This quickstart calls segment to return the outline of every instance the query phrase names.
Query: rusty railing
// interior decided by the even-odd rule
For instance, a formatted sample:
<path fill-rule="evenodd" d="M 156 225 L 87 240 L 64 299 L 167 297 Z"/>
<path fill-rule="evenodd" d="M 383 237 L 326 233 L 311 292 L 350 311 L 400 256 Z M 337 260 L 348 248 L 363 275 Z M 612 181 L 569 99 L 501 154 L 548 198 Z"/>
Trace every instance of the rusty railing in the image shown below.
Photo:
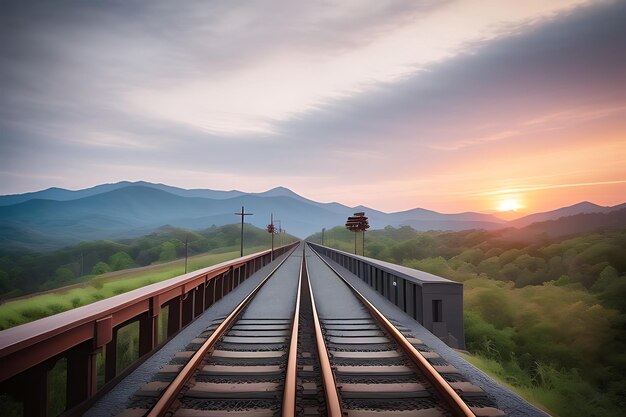
<path fill-rule="evenodd" d="M 255 272 L 272 261 L 271 250 L 266 250 L 189 273 L 71 310 L 18 326 L 0 332 L 0 394 L 9 394 L 16 402 L 23 402 L 23 416 L 49 416 L 49 373 L 61 359 L 66 369 L 65 400 L 65 409 L 71 414 L 77 414 L 131 371 L 171 337 L 192 321 L 214 303 L 231 291 Z M 129 365 L 118 360 L 118 332 L 128 325 L 138 327 L 138 343 L 135 350 L 136 359 Z M 298 244 L 293 243 L 274 249 L 274 256 L 280 256 Z"/>

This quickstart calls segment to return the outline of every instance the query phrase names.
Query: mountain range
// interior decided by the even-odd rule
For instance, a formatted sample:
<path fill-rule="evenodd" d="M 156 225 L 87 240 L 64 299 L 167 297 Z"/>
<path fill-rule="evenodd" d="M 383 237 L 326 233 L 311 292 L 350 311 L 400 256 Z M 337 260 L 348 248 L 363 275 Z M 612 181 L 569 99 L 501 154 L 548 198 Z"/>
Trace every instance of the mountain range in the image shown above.
<path fill-rule="evenodd" d="M 123 181 L 75 191 L 55 188 L 24 194 L 0 196 L 0 247 L 23 247 L 41 250 L 52 249 L 84 240 L 109 239 L 138 236 L 165 225 L 196 229 L 233 223 L 240 220 L 233 214 L 243 207 L 254 215 L 246 217 L 246 222 L 264 228 L 269 222 L 271 212 L 292 235 L 305 237 L 322 229 L 343 224 L 348 216 L 358 211 L 366 212 L 372 228 L 408 225 L 417 230 L 434 230 L 499 229 L 507 227 L 522 227 L 532 223 L 583 213 L 608 213 L 626 206 L 605 207 L 586 202 L 548 212 L 533 214 L 508 222 L 489 214 L 471 212 L 446 214 L 420 208 L 400 212 L 386 213 L 364 206 L 351 207 L 337 203 L 321 203 L 303 197 L 284 187 L 279 187 L 260 193 L 247 193 L 235 190 L 183 189 L 162 184 Z"/>

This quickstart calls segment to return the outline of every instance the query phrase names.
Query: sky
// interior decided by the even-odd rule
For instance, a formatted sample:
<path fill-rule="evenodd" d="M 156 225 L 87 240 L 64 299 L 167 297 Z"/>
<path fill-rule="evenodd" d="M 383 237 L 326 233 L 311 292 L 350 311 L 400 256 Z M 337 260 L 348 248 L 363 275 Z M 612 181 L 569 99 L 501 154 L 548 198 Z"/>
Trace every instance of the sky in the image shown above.
<path fill-rule="evenodd" d="M 188 188 L 233 189 L 256 192 L 283 185 L 308 198 L 393 211 L 422 207 L 443 212 L 518 210 L 515 214 L 548 210 L 586 200 L 606 206 L 626 202 L 626 1 L 529 0 L 521 2 L 479 0 L 409 1 L 360 0 L 348 1 L 129 1 L 2 2 L 0 17 L 0 194 L 22 193 L 54 186 L 75 189 L 124 180 L 144 180 Z"/>

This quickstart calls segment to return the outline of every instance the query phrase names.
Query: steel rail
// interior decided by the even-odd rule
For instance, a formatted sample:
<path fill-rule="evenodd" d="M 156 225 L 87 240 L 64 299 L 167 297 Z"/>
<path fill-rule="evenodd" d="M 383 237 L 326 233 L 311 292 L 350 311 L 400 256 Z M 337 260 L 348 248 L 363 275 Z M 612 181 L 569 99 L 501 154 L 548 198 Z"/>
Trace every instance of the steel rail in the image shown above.
<path fill-rule="evenodd" d="M 306 261 L 306 257 L 304 257 L 305 269 L 308 285 L 315 330 L 316 340 L 318 355 L 324 388 L 327 412 L 327 417 L 342 417 L 342 412 L 335 379 L 328 354 L 317 311 L 312 287 L 309 279 L 308 268 Z"/>
<path fill-rule="evenodd" d="M 235 308 L 193 355 L 163 392 L 156 403 L 151 407 L 145 415 L 147 417 L 162 417 L 169 409 L 186 383 L 189 381 L 204 358 L 212 349 L 219 340 L 230 328 L 244 309 L 268 280 L 283 264 L 291 255 L 297 247 L 296 246 Z"/>
<path fill-rule="evenodd" d="M 351 284 L 332 266 L 319 254 L 312 247 L 311 249 L 352 291 L 356 296 L 367 308 L 375 318 L 395 340 L 424 375 L 450 407 L 455 415 L 465 417 L 477 417 L 474 413 L 459 395 L 439 373 L 391 322 Z"/>
<path fill-rule="evenodd" d="M 285 383 L 283 394 L 282 409 L 282 417 L 292 417 L 296 415 L 295 408 L 296 402 L 297 380 L 297 366 L 298 344 L 299 317 L 300 313 L 301 288 L 304 259 L 304 249 L 303 251 L 298 281 L 296 301 L 292 323 L 292 328 L 290 344 L 288 355 L 288 361 L 286 370 Z"/>

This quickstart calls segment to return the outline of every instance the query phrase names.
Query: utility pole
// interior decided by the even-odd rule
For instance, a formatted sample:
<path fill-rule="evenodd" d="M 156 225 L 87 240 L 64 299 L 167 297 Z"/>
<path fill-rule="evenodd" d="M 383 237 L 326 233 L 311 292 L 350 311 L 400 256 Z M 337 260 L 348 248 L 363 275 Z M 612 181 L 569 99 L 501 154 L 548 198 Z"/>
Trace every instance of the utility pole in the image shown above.
<path fill-rule="evenodd" d="M 185 247 L 185 274 L 187 273 L 188 269 L 188 237 L 186 234 Z"/>
<path fill-rule="evenodd" d="M 368 218 L 366 217 L 364 212 L 354 213 L 354 216 L 348 217 L 346 224 L 346 228 L 351 231 L 355 233 L 355 247 L 354 252 L 356 256 L 357 250 L 357 235 L 358 231 L 363 232 L 363 255 L 364 257 L 365 239 L 365 231 L 370 227 L 368 222 Z"/>
<path fill-rule="evenodd" d="M 244 229 L 244 216 L 251 215 L 253 215 L 253 213 L 245 213 L 244 206 L 242 206 L 241 211 L 240 213 L 235 213 L 233 214 L 241 216 L 241 239 L 240 256 L 243 257 L 243 249 Z"/>
<path fill-rule="evenodd" d="M 324 238 L 325 228 L 322 228 L 321 244 L 323 247 L 324 243 Z"/>

